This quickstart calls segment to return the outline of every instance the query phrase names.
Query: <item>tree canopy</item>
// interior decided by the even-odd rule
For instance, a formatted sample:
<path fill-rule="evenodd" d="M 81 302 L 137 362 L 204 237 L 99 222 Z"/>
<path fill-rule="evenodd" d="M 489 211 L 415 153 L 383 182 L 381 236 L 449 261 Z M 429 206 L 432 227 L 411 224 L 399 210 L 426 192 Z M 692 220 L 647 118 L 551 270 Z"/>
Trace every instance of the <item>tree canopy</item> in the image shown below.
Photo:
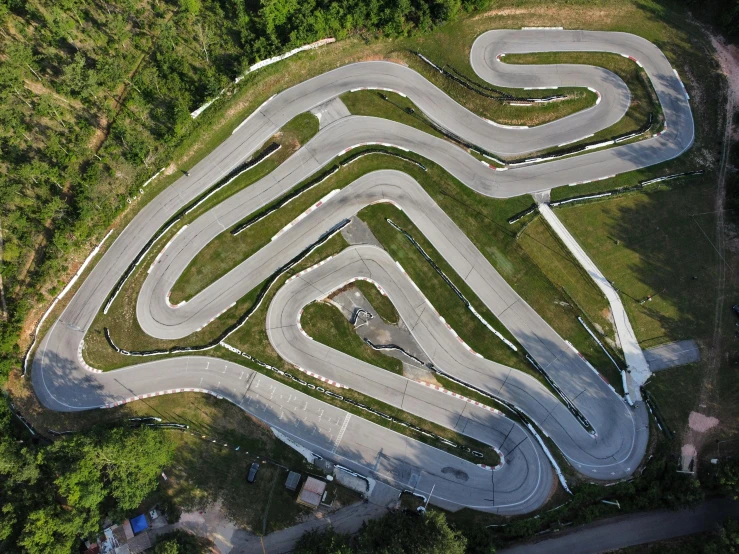
<path fill-rule="evenodd" d="M 71 552 L 80 538 L 96 534 L 104 517 L 135 509 L 157 487 L 157 477 L 172 460 L 173 446 L 163 432 L 146 428 L 132 429 L 128 428 L 98 429 L 86 434 L 80 434 L 43 446 L 30 445 L 15 426 L 5 400 L 0 400 L 0 539 L 34 553 Z"/>
<path fill-rule="evenodd" d="M 355 539 L 339 533 L 331 528 L 311 531 L 303 535 L 296 545 L 295 554 L 466 554 L 467 540 L 463 535 L 449 526 L 443 513 L 432 510 L 423 515 L 410 512 L 390 512 L 383 517 L 365 522 Z M 489 553 L 495 552 L 491 547 Z"/>

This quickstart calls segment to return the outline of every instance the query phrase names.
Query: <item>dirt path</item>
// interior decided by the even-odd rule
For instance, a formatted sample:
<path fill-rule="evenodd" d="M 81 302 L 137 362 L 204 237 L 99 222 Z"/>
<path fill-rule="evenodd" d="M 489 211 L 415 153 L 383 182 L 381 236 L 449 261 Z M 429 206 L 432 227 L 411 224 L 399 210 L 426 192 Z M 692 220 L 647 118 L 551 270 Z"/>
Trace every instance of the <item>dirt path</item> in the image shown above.
<path fill-rule="evenodd" d="M 728 86 L 725 110 L 725 127 L 714 204 L 716 214 L 715 235 L 715 247 L 721 260 L 718 265 L 716 282 L 713 330 L 710 347 L 706 351 L 703 377 L 696 411 L 691 412 L 688 425 L 683 435 L 681 470 L 696 472 L 698 454 L 708 438 L 708 431 L 717 426 L 718 420 L 710 416 L 712 411 L 716 416 L 718 398 L 717 383 L 718 375 L 723 356 L 722 351 L 722 324 L 725 308 L 726 279 L 725 244 L 726 234 L 724 210 L 725 206 L 725 185 L 727 170 L 729 163 L 729 151 L 734 138 L 732 121 L 735 104 L 739 102 L 739 51 L 734 45 L 726 46 L 718 37 L 712 36 L 711 41 L 717 52 L 717 56 L 727 80 Z"/>

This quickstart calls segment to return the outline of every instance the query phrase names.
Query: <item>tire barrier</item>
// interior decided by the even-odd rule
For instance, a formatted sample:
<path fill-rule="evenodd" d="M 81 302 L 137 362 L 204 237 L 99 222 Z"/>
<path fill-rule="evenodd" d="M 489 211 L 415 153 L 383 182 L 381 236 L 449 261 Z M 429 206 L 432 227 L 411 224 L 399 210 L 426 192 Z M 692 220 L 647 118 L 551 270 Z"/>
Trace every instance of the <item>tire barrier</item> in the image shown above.
<path fill-rule="evenodd" d="M 525 356 L 527 360 L 544 378 L 551 387 L 562 399 L 570 411 L 591 435 L 595 435 L 595 432 L 592 426 L 587 419 L 561 389 L 551 378 L 544 368 L 540 365 L 527 353 Z"/>
<path fill-rule="evenodd" d="M 374 315 L 368 311 L 362 308 L 356 308 L 353 312 L 351 317 L 349 321 L 352 326 L 356 325 L 356 323 L 360 314 L 364 314 L 364 317 L 368 320 L 374 318 Z"/>
<path fill-rule="evenodd" d="M 363 156 L 371 154 L 382 154 L 398 158 L 411 163 L 426 171 L 427 169 L 424 165 L 408 157 L 380 148 L 371 148 L 354 154 L 343 160 L 296 189 L 277 200 L 272 206 L 260 212 L 246 221 L 233 228 L 230 233 L 235 236 L 260 221 L 264 219 L 310 189 L 323 182 L 338 171 L 342 167 L 344 167 Z"/>
<path fill-rule="evenodd" d="M 451 66 L 447 64 L 443 67 L 439 67 L 426 57 L 420 53 L 415 51 L 409 51 L 446 77 L 478 95 L 503 103 L 510 102 L 523 102 L 529 104 L 546 102 L 568 98 L 566 95 L 554 95 L 542 98 L 516 97 L 497 89 L 477 83 L 468 78 Z"/>
<path fill-rule="evenodd" d="M 438 441 L 453 448 L 457 448 L 477 458 L 483 458 L 484 454 L 465 445 L 461 445 L 419 427 L 406 421 L 387 414 L 364 404 L 338 394 L 319 386 L 313 385 L 302 380 L 288 372 L 280 369 L 258 359 L 234 347 L 224 343 L 223 346 L 232 352 L 243 357 L 261 367 L 276 373 L 301 385 L 325 394 L 330 397 L 336 399 L 373 414 L 390 422 L 395 423 L 408 428 L 420 434 Z"/>
<path fill-rule="evenodd" d="M 602 343 L 594 333 L 579 315 L 577 318 L 579 322 L 585 329 L 603 351 L 613 364 L 619 372 L 623 372 L 622 369 Z"/>
<path fill-rule="evenodd" d="M 703 175 L 705 171 L 701 169 L 688 172 L 684 172 L 656 178 L 648 180 L 640 181 L 639 184 L 643 187 L 654 183 L 661 182 L 678 178 L 685 176 Z"/>
<path fill-rule="evenodd" d="M 507 220 L 509 224 L 513 224 L 519 221 L 528 215 L 536 211 L 537 211 L 537 205 L 535 204 L 530 207 L 514 215 Z"/>
<path fill-rule="evenodd" d="M 674 432 L 670 429 L 652 396 L 644 387 L 641 387 L 641 392 L 650 413 L 653 416 L 658 427 L 668 439 L 672 439 L 674 436 Z"/>
<path fill-rule="evenodd" d="M 512 413 L 516 415 L 527 427 L 537 440 L 555 470 L 559 480 L 565 490 L 570 494 L 573 494 L 568 486 L 564 474 L 543 440 L 536 431 L 532 420 L 521 410 L 513 404 L 481 389 L 473 385 L 467 383 L 439 369 L 431 363 L 427 363 L 426 367 L 433 372 L 447 379 L 476 392 L 496 402 L 505 407 Z"/>
<path fill-rule="evenodd" d="M 381 351 L 382 350 L 396 350 L 417 362 L 420 366 L 425 367 L 425 363 L 417 357 L 404 349 L 400 346 L 395 344 L 389 343 L 391 344 L 378 345 L 374 344 L 369 338 L 363 338 L 364 342 L 369 345 L 372 349 Z"/>
<path fill-rule="evenodd" d="M 461 292 L 439 267 L 414 238 L 402 228 L 397 225 L 390 219 L 385 219 L 390 225 L 405 236 L 431 266 L 442 278 L 446 283 L 459 298 L 470 312 L 489 330 L 513 351 L 517 353 L 518 349 L 513 343 L 507 339 L 482 317 Z"/>
<path fill-rule="evenodd" d="M 326 242 L 351 221 L 345 218 L 320 236 L 317 240 L 302 251 L 285 264 L 281 266 L 268 278 L 260 289 L 254 302 L 238 319 L 235 323 L 228 327 L 216 338 L 203 345 L 186 347 L 177 346 L 167 349 L 161 349 L 145 351 L 129 351 L 119 348 L 114 342 L 107 327 L 104 328 L 104 334 L 109 346 L 118 353 L 128 356 L 137 356 L 141 357 L 165 354 L 171 354 L 209 350 L 218 345 L 234 332 L 246 323 L 246 322 L 260 306 L 268 291 L 281 275 L 288 271 L 307 256 L 314 250 Z"/>
<path fill-rule="evenodd" d="M 607 197 L 617 196 L 638 190 L 650 185 L 657 183 L 671 180 L 687 176 L 703 175 L 705 170 L 694 170 L 696 171 L 684 172 L 642 181 L 637 185 L 627 187 L 623 187 L 610 191 L 597 194 L 577 196 L 560 201 L 550 203 L 551 208 L 567 204 Z"/>
<path fill-rule="evenodd" d="M 159 229 L 139 252 L 112 289 L 102 313 L 106 314 L 125 283 L 138 265 L 157 241 L 186 214 L 210 196 L 231 182 L 242 174 L 260 163 L 280 148 L 280 144 L 272 143 L 261 152 L 249 160 L 238 165 L 195 199 L 186 205 L 174 215 Z"/>
<path fill-rule="evenodd" d="M 646 123 L 636 131 L 626 133 L 602 140 L 587 143 L 553 151 L 547 154 L 539 155 L 533 158 L 522 158 L 506 161 L 506 165 L 512 166 L 554 159 L 555 158 L 563 157 L 604 146 L 615 144 L 629 139 L 638 137 L 648 132 L 652 127 L 654 118 L 652 113 L 650 112 Z"/>
<path fill-rule="evenodd" d="M 471 150 L 478 154 L 488 158 L 501 165 L 505 165 L 506 162 L 484 149 L 467 141 L 431 120 L 422 115 L 418 115 L 412 108 L 404 108 L 394 102 L 385 94 L 379 93 L 380 97 L 384 100 L 392 104 L 399 109 L 412 116 L 430 127 L 452 141 L 463 147 Z M 421 166 L 425 171 L 425 167 Z M 413 162 L 419 165 L 418 162 Z"/>

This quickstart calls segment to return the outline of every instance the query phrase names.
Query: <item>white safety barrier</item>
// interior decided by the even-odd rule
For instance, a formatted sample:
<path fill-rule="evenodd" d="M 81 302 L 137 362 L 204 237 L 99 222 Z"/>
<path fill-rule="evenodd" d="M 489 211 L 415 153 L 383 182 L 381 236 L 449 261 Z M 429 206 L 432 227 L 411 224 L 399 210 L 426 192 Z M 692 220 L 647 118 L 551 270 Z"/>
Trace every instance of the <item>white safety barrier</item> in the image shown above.
<path fill-rule="evenodd" d="M 234 80 L 234 83 L 237 83 L 243 79 L 244 75 L 292 56 L 300 52 L 317 48 L 326 44 L 335 42 L 335 38 L 327 38 L 315 42 L 292 50 L 282 55 L 267 59 L 252 65 L 245 73 Z M 216 97 L 206 102 L 190 114 L 192 119 L 196 118 L 206 110 L 211 105 L 223 95 L 226 89 L 223 89 Z"/>
<path fill-rule="evenodd" d="M 569 494 L 573 494 L 567 484 L 565 477 L 556 461 L 541 437 L 538 434 L 530 423 L 526 423 L 527 427 L 537 440 L 545 454 L 554 468 L 559 480 L 563 487 Z"/>
<path fill-rule="evenodd" d="M 35 346 L 39 331 L 47 317 L 61 299 L 65 296 L 88 266 L 94 256 L 98 253 L 105 242 L 113 232 L 112 228 L 104 237 L 98 245 L 88 256 L 75 274 L 61 292 L 55 298 L 36 325 L 32 342 L 23 360 L 22 367 L 22 376 L 25 376 L 29 357 Z"/>

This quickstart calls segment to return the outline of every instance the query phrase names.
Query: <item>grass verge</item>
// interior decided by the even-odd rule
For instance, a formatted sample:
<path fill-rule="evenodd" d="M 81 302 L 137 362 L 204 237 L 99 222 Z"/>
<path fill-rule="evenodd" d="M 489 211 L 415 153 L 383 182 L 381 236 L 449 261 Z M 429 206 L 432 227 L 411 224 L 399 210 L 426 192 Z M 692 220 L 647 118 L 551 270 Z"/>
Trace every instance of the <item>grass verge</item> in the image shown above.
<path fill-rule="evenodd" d="M 356 333 L 353 327 L 337 308 L 324 302 L 315 302 L 306 306 L 301 317 L 301 324 L 306 333 L 315 340 L 365 362 L 400 375 L 403 373 L 403 365 L 400 360 L 383 354 L 369 347 Z"/>
<path fill-rule="evenodd" d="M 618 75 L 628 87 L 631 94 L 631 102 L 625 116 L 615 124 L 594 134 L 586 140 L 592 142 L 635 131 L 641 128 L 648 120 L 650 112 L 654 116 L 651 134 L 655 134 L 661 129 L 662 111 L 658 98 L 645 71 L 638 66 L 635 62 L 618 54 L 591 52 L 549 52 L 551 53 L 509 54 L 502 59 L 505 63 L 522 65 L 545 64 L 578 64 L 602 67 Z M 578 141 L 573 146 L 586 141 Z"/>
<path fill-rule="evenodd" d="M 361 280 L 353 282 L 353 286 L 357 288 L 372 306 L 384 322 L 391 325 L 395 325 L 399 323 L 399 315 L 395 307 L 388 297 L 382 294 L 374 284 Z"/>

